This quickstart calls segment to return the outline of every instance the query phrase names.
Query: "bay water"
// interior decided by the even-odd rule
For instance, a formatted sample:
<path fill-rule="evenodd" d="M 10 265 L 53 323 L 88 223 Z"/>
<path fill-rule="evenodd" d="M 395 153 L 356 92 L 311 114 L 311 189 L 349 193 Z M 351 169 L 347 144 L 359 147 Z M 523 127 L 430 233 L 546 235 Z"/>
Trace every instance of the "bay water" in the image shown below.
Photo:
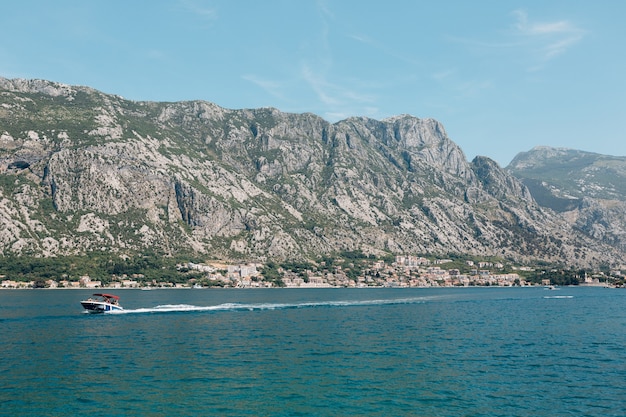
<path fill-rule="evenodd" d="M 0 416 L 470 416 L 626 416 L 626 290 L 566 286 L 555 292 L 539 288 L 489 288 L 369 289 L 243 289 L 116 290 L 126 311 L 118 314 L 85 314 L 78 302 L 92 294 L 87 290 L 0 290 Z"/>

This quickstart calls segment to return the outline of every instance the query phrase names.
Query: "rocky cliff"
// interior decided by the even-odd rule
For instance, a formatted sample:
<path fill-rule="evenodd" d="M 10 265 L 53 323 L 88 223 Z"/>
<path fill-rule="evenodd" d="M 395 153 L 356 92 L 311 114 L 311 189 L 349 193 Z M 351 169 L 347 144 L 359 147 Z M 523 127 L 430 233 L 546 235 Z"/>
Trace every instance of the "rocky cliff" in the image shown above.
<path fill-rule="evenodd" d="M 212 257 L 245 259 L 314 257 L 346 250 L 361 250 L 366 253 L 460 253 L 500 256 L 522 260 L 539 259 L 581 265 L 591 265 L 618 260 L 624 254 L 600 243 L 592 234 L 582 233 L 557 214 L 538 205 L 526 186 L 489 159 L 481 156 L 469 162 L 438 121 L 403 115 L 380 121 L 366 118 L 351 118 L 332 124 L 312 114 L 287 114 L 271 108 L 231 110 L 203 101 L 171 103 L 136 102 L 90 89 L 37 80 L 0 80 L 0 252 L 4 254 L 34 254 L 49 255 L 106 250 L 129 254 L 149 250 L 165 254 L 188 252 Z"/>

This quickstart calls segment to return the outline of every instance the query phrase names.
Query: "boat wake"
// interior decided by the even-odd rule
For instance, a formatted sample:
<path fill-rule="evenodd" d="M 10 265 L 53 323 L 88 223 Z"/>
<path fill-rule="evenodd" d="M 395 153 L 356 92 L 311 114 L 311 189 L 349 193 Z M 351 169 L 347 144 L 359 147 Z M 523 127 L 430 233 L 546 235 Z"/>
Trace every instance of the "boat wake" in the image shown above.
<path fill-rule="evenodd" d="M 285 303 L 227 303 L 211 306 L 199 306 L 183 304 L 171 304 L 161 305 L 150 308 L 126 309 L 122 311 L 111 312 L 114 314 L 135 314 L 185 312 L 231 311 L 251 311 L 276 310 L 333 307 L 348 307 L 380 305 L 415 304 L 424 303 L 432 297 L 417 297 L 415 298 L 389 299 L 367 300 L 327 301 L 319 302 Z"/>
<path fill-rule="evenodd" d="M 568 299 L 575 298 L 572 296 L 545 296 L 542 298 L 547 299 Z"/>

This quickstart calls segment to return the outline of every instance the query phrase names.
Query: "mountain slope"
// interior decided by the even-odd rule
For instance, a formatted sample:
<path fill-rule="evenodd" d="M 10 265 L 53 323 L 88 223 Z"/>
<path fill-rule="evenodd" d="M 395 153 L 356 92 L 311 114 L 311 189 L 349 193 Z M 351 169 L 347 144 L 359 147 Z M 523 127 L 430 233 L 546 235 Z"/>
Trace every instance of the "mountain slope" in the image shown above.
<path fill-rule="evenodd" d="M 460 148 L 448 138 L 440 122 L 403 115 L 380 121 L 364 118 L 352 118 L 331 124 L 312 114 L 287 114 L 271 108 L 230 110 L 202 101 L 171 103 L 135 102 L 89 89 L 38 80 L 0 80 L 0 224 L 0 251 L 4 253 L 54 255 L 102 250 L 130 253 L 152 250 L 166 254 L 186 252 L 214 257 L 250 259 L 314 257 L 346 250 L 361 250 L 367 253 L 462 253 L 510 257 L 518 260 L 539 259 L 585 265 L 610 262 L 621 255 L 572 229 L 563 219 L 537 205 L 526 187 L 488 158 L 480 157 L 469 163 Z"/>
<path fill-rule="evenodd" d="M 506 169 L 528 186 L 537 202 L 560 213 L 576 229 L 593 238 L 626 251 L 626 157 L 611 156 L 563 148 L 537 147 L 530 151 L 518 154 Z"/>

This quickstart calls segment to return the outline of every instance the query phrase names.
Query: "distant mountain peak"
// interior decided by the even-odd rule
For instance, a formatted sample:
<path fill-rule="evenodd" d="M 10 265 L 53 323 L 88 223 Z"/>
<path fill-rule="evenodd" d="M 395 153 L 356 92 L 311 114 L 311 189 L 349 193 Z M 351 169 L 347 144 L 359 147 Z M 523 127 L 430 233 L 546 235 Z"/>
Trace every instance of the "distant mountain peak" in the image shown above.
<path fill-rule="evenodd" d="M 589 235 L 626 251 L 626 157 L 611 156 L 565 148 L 535 147 L 531 151 L 519 153 L 506 169 L 521 180 L 530 190 L 536 201 L 543 206 L 561 213 L 578 229 Z"/>

